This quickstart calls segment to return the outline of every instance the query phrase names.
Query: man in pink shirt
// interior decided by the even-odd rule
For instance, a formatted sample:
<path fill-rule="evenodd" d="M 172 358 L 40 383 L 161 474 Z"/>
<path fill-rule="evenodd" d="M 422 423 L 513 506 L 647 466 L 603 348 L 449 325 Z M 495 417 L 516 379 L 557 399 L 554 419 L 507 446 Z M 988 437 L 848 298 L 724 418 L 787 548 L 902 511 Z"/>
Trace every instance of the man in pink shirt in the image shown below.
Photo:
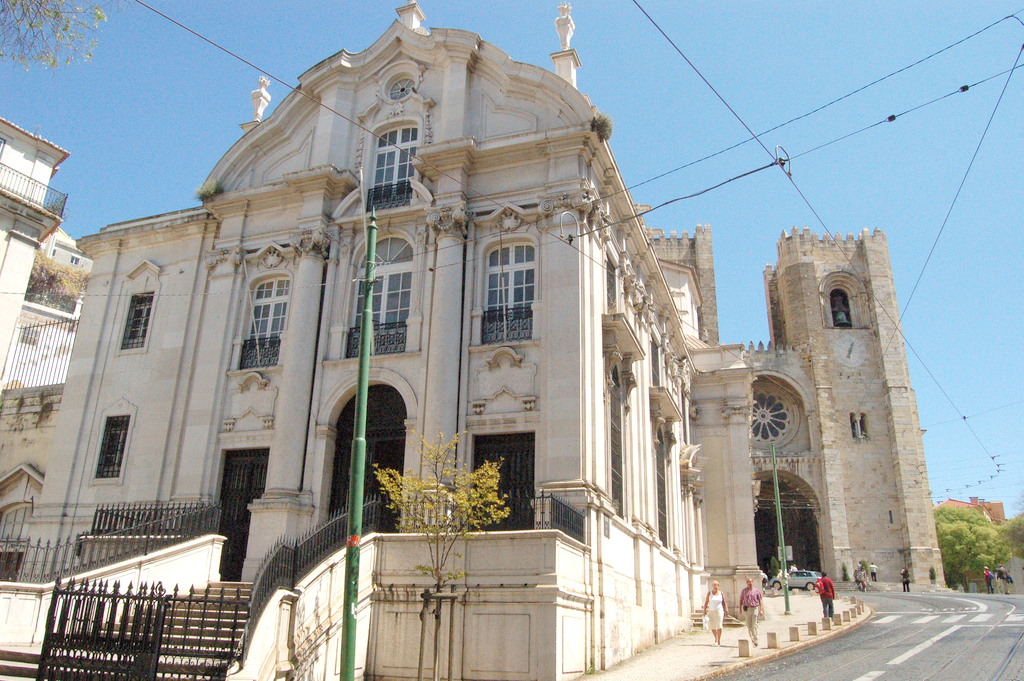
<path fill-rule="evenodd" d="M 761 591 L 753 586 L 753 580 L 749 576 L 746 581 L 746 587 L 740 592 L 740 604 L 742 617 L 755 648 L 758 646 L 758 617 L 764 615 L 762 596 Z"/>

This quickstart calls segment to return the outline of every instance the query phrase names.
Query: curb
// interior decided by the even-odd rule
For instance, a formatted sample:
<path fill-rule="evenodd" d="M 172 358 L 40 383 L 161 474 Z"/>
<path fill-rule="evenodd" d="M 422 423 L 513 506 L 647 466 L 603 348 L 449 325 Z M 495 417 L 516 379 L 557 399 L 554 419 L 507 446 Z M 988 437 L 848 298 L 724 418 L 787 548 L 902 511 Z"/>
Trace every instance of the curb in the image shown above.
<path fill-rule="evenodd" d="M 695 677 L 688 677 L 686 681 L 703 681 L 723 675 L 749 666 L 776 659 L 821 643 L 832 638 L 855 630 L 868 623 L 875 616 L 875 611 L 865 604 L 867 611 L 863 617 L 839 629 L 833 629 L 826 633 L 821 633 L 814 637 L 792 643 L 788 647 L 776 649 L 763 655 L 740 660 Z"/>

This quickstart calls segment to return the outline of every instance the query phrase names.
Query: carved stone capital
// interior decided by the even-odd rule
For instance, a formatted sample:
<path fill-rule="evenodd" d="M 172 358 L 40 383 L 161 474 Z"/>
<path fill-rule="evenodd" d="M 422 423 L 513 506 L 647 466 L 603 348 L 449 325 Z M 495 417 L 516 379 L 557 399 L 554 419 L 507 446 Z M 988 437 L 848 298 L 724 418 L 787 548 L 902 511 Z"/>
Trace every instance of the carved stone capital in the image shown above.
<path fill-rule="evenodd" d="M 575 211 L 580 219 L 585 219 L 590 212 L 597 198 L 591 190 L 587 189 L 576 193 L 565 193 L 552 197 L 545 198 L 540 201 L 538 208 L 541 214 L 547 216 L 566 211 Z"/>
<path fill-rule="evenodd" d="M 297 256 L 312 256 L 326 259 L 328 255 L 331 237 L 327 230 L 321 227 L 304 230 L 292 236 L 290 242 L 295 251 Z"/>
<path fill-rule="evenodd" d="M 435 233 L 437 237 L 448 236 L 465 239 L 466 233 L 467 214 L 464 205 L 451 205 L 431 208 L 427 214 L 427 224 Z"/>
<path fill-rule="evenodd" d="M 205 257 L 205 264 L 207 269 L 211 270 L 221 263 L 227 261 L 231 262 L 234 267 L 238 267 L 242 263 L 244 256 L 243 250 L 239 245 L 231 249 L 220 249 L 209 252 Z"/>

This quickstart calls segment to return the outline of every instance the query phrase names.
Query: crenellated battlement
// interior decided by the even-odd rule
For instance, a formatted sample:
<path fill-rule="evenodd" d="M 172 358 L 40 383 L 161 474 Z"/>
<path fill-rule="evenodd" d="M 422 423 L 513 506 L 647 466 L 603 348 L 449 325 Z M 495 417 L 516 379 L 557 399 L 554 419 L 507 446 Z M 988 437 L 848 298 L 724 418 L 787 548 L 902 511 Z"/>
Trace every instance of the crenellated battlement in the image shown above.
<path fill-rule="evenodd" d="M 756 343 L 750 342 L 747 347 L 746 351 L 748 355 L 758 354 L 769 355 L 767 354 L 778 355 L 800 353 L 793 345 L 777 345 L 770 341 L 766 345 L 762 340 Z"/>
<path fill-rule="evenodd" d="M 858 233 L 836 234 L 831 237 L 826 234 L 820 235 L 805 225 L 803 228 L 794 227 L 791 232 L 783 231 L 777 245 L 778 254 L 780 258 L 787 252 L 797 252 L 823 248 L 831 250 L 843 244 L 857 245 L 862 242 L 869 244 L 877 242 L 887 243 L 885 233 L 877 227 L 872 231 L 865 227 Z"/>

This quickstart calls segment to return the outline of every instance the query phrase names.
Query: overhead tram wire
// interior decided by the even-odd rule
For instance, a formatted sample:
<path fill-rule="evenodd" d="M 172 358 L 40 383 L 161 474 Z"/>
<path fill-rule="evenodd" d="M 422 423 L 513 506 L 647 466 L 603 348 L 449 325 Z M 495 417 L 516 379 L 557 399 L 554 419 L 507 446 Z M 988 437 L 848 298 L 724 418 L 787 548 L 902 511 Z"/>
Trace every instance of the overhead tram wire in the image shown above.
<path fill-rule="evenodd" d="M 899 317 L 899 323 L 904 318 L 928 266 L 974 164 L 1015 71 L 1024 52 L 1024 44 L 1017 54 L 1013 67 L 1009 70 L 1006 81 L 995 104 L 969 163 L 966 169 L 915 283 L 910 295 Z M 964 424 L 989 458 L 994 462 L 996 458 L 989 451 L 968 421 L 962 411 L 958 408 L 949 395 L 938 382 L 931 371 L 914 348 L 908 343 L 902 333 L 901 324 L 895 324 L 895 329 L 887 341 L 883 355 L 887 352 L 898 332 L 903 337 L 904 341 L 960 417 Z M 996 476 L 1001 470 L 997 467 Z"/>
<path fill-rule="evenodd" d="M 1021 20 L 1015 15 L 1024 12 L 1024 8 L 1016 13 L 994 22 L 970 35 L 910 64 L 866 84 L 848 93 L 830 101 L 810 111 L 792 118 L 782 123 L 776 125 L 760 133 L 763 136 L 780 129 L 790 124 L 811 116 L 824 110 L 869 88 L 925 62 L 969 40 L 994 27 L 1003 21 L 1014 19 Z M 754 135 L 721 150 L 680 166 L 663 172 L 648 179 L 632 185 L 621 191 L 629 191 L 725 153 L 753 141 L 758 137 Z M 986 82 L 988 78 L 977 83 L 978 84 Z"/>
<path fill-rule="evenodd" d="M 640 4 L 637 0 L 632 0 L 637 7 L 651 23 L 655 28 L 669 43 L 699 77 L 725 106 L 747 131 L 768 154 L 773 155 L 760 139 L 731 106 L 704 76 L 660 26 Z M 785 167 L 781 167 L 783 171 L 796 191 L 822 227 L 826 233 L 839 248 L 840 251 L 844 256 L 852 267 L 853 265 L 852 261 L 846 251 L 842 246 L 835 238 L 821 217 L 797 184 L 793 178 L 791 173 L 786 171 Z M 912 347 L 903 334 L 899 322 L 891 317 L 891 316 L 885 308 L 881 308 L 893 324 L 896 331 L 893 333 L 899 333 L 908 347 Z M 915 356 L 922 363 L 929 375 L 936 383 L 951 402 L 951 400 L 948 395 L 938 382 L 934 375 L 923 362 L 914 349 Z M 1018 53 L 1018 61 L 1020 55 Z M 1024 51 L 1024 46 L 1021 50 Z M 961 413 L 957 408 L 958 413 Z M 1019 17 L 1017 20 L 1020 21 Z"/>

